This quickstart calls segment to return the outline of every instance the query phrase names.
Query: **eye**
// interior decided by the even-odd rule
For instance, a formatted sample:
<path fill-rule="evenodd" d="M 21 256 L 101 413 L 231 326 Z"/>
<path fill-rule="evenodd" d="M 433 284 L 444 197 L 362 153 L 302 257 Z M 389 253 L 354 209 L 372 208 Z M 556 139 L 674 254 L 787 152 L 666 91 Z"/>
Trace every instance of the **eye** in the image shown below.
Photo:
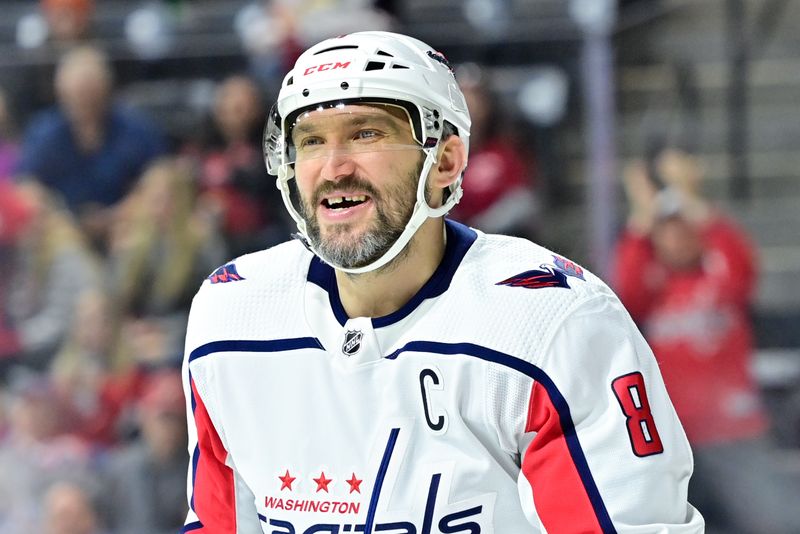
<path fill-rule="evenodd" d="M 358 140 L 372 140 L 377 138 L 381 136 L 381 134 L 379 131 L 372 129 L 363 129 L 356 132 L 354 138 Z"/>
<path fill-rule="evenodd" d="M 323 144 L 323 140 L 321 138 L 312 136 L 308 136 L 299 140 L 298 145 L 297 143 L 298 148 L 307 148 L 317 146 Z"/>

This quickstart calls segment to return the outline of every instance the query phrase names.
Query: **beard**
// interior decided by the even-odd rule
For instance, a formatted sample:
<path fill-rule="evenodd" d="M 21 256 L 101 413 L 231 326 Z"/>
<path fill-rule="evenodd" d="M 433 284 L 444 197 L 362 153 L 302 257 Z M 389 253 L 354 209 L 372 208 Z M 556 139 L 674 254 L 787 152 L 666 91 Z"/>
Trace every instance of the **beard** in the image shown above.
<path fill-rule="evenodd" d="M 368 182 L 353 174 L 334 182 L 326 182 L 315 192 L 311 203 L 301 201 L 301 214 L 306 222 L 307 233 L 311 244 L 321 258 L 334 266 L 346 268 L 359 268 L 370 264 L 382 257 L 398 239 L 405 229 L 413 213 L 416 202 L 416 191 L 422 167 L 422 162 L 399 182 L 379 192 Z M 372 200 L 375 210 L 375 217 L 361 234 L 356 234 L 352 224 L 348 223 L 332 224 L 326 228 L 326 233 L 323 237 L 316 210 L 323 196 L 335 190 L 365 192 Z M 426 200 L 430 193 L 426 187 Z"/>

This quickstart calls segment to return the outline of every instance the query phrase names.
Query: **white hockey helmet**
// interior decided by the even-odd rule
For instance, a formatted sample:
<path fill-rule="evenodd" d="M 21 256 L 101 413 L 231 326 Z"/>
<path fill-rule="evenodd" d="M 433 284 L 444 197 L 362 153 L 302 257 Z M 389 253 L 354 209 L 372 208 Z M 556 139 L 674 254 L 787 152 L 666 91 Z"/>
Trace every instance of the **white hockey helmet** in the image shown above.
<path fill-rule="evenodd" d="M 298 58 L 294 67 L 284 78 L 278 98 L 267 120 L 264 135 L 264 153 L 269 173 L 275 175 L 285 204 L 307 246 L 318 255 L 307 235 L 306 223 L 295 203 L 299 201 L 295 186 L 293 161 L 290 155 L 292 126 L 295 118 L 302 112 L 310 109 L 351 103 L 388 104 L 402 107 L 409 115 L 415 140 L 426 155 L 418 183 L 416 204 L 405 230 L 385 254 L 368 265 L 357 268 L 334 267 L 346 272 L 357 273 L 372 271 L 388 263 L 404 248 L 427 218 L 444 216 L 460 199 L 462 176 L 450 187 L 442 207 L 430 208 L 425 198 L 427 176 L 436 159 L 439 142 L 447 130 L 461 137 L 468 154 L 470 119 L 465 100 L 445 57 L 421 41 L 404 35 L 380 31 L 354 33 L 326 40 L 311 47 Z"/>

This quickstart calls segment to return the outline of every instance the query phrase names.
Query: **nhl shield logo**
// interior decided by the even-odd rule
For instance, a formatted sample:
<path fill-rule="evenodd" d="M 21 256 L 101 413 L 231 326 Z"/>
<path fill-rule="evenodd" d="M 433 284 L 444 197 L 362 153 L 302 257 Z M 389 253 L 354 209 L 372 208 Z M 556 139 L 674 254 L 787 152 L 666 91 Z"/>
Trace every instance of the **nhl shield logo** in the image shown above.
<path fill-rule="evenodd" d="M 342 352 L 348 356 L 352 356 L 356 354 L 360 351 L 363 334 L 361 330 L 348 330 L 345 334 L 344 342 L 342 346 Z"/>

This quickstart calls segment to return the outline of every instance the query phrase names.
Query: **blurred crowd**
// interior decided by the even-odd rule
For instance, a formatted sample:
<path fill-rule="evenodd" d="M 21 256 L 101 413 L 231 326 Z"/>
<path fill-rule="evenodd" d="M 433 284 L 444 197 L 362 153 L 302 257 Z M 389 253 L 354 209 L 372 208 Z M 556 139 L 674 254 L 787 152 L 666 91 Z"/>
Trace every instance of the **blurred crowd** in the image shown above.
<path fill-rule="evenodd" d="M 187 467 L 185 406 L 179 373 L 188 307 L 202 280 L 229 259 L 286 240 L 293 231 L 272 178 L 266 174 L 261 151 L 261 128 L 282 73 L 304 46 L 323 37 L 315 21 L 326 20 L 326 34 L 344 33 L 355 19 L 372 28 L 392 29 L 391 16 L 362 2 L 347 2 L 346 15 L 331 19 L 333 2 L 267 1 L 246 34 L 247 62 L 241 72 L 206 73 L 216 81 L 203 129 L 177 137 L 165 128 L 164 120 L 126 102 L 112 63 L 91 36 L 92 0 L 42 0 L 40 6 L 49 31 L 44 46 L 57 52 L 56 68 L 30 71 L 5 90 L 0 78 L 0 529 L 0 534 L 147 534 L 174 533 L 183 524 Z M 800 532 L 791 501 L 800 498 L 797 482 L 776 472 L 767 414 L 750 371 L 754 349 L 751 312 L 758 267 L 754 247 L 742 229 L 701 196 L 702 164 L 685 147 L 664 145 L 655 155 L 629 165 L 622 180 L 631 214 L 621 230 L 611 282 L 654 349 L 668 388 L 694 448 L 697 467 L 690 497 L 710 520 L 711 532 Z M 542 239 L 539 224 L 548 207 L 533 154 L 517 131 L 484 69 L 471 63 L 456 69 L 473 119 L 469 166 L 464 179 L 464 197 L 451 216 L 485 231 Z"/>
<path fill-rule="evenodd" d="M 291 227 L 273 178 L 267 176 L 261 150 L 261 133 L 267 109 L 287 63 L 292 63 L 306 40 L 319 40 L 310 21 L 326 18 L 324 1 L 297 27 L 298 10 L 312 10 L 302 2 L 265 2 L 262 28 L 247 41 L 249 60 L 240 72 L 208 73 L 216 82 L 202 130 L 176 136 L 163 119 L 126 100 L 113 63 L 91 35 L 91 0 L 43 0 L 40 6 L 49 31 L 43 46 L 57 54 L 53 68 L 37 68 L 14 80 L 0 80 L 0 474 L 0 534 L 58 533 L 69 534 L 156 534 L 177 532 L 186 514 L 186 408 L 179 374 L 188 308 L 201 282 L 226 260 L 289 239 Z M 517 151 L 512 136 L 498 124 L 499 108 L 479 67 L 468 66 L 464 86 L 475 116 L 473 164 L 466 178 L 466 194 L 456 217 L 491 231 L 524 234 L 534 229 L 528 210 L 534 199 L 533 164 Z M 387 27 L 389 18 L 375 9 L 367 19 L 372 27 Z"/>
<path fill-rule="evenodd" d="M 269 180 L 264 173 L 258 138 L 264 115 L 260 90 L 247 77 L 233 76 L 220 82 L 213 110 L 214 139 L 203 146 L 173 146 L 153 120 L 114 98 L 112 67 L 101 51 L 85 44 L 66 51 L 53 76 L 57 104 L 34 115 L 17 138 L 10 105 L 0 107 L 0 166 L 0 473 L 0 530 L 3 534 L 41 532 L 173 533 L 181 526 L 186 506 L 186 413 L 179 371 L 187 313 L 192 296 L 206 276 L 229 257 L 268 245 L 288 233 Z"/>

